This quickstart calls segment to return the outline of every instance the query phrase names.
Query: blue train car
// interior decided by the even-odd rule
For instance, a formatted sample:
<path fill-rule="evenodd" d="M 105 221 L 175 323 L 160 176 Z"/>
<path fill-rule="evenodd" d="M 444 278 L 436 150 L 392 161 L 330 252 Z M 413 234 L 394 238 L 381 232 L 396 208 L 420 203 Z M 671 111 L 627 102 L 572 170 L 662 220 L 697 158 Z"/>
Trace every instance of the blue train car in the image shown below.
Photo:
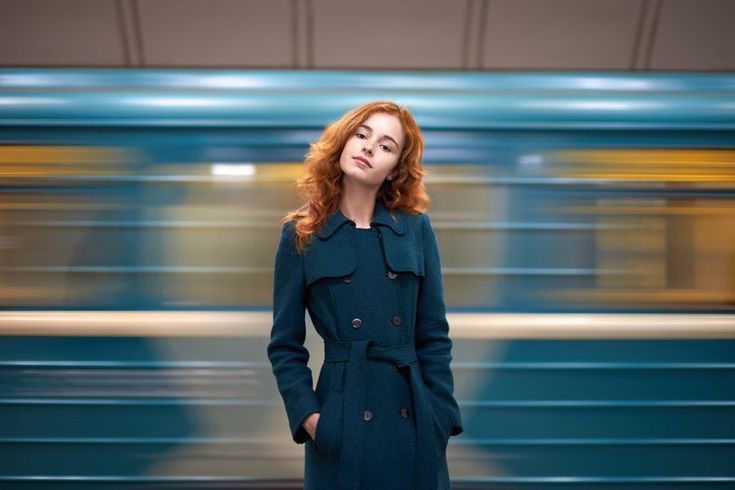
<path fill-rule="evenodd" d="M 271 324 L 272 266 L 283 214 L 299 203 L 294 186 L 305 152 L 327 123 L 361 102 L 385 98 L 409 106 L 425 132 L 430 212 L 439 239 L 454 354 L 456 392 L 464 417 L 465 433 L 450 440 L 449 453 L 453 488 L 634 490 L 735 488 L 735 76 L 723 74 L 493 73 L 121 70 L 4 70 L 0 77 L 0 487 L 44 489 L 299 488 L 303 449 L 292 443 L 265 351 Z M 317 335 L 306 338 L 316 366 L 322 354 Z"/>

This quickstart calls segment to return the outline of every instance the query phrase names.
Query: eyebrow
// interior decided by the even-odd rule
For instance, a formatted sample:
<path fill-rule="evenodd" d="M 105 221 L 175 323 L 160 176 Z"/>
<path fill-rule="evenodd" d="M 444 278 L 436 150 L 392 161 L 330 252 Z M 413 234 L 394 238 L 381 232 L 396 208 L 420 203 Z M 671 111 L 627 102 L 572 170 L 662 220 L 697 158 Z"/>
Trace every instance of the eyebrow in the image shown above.
<path fill-rule="evenodd" d="M 383 135 L 382 138 L 386 138 L 392 141 L 396 146 L 396 147 L 400 147 L 400 146 L 396 140 L 390 136 L 388 135 Z M 372 132 L 373 130 L 371 127 L 365 124 L 361 124 L 360 126 L 361 128 L 365 128 Z"/>

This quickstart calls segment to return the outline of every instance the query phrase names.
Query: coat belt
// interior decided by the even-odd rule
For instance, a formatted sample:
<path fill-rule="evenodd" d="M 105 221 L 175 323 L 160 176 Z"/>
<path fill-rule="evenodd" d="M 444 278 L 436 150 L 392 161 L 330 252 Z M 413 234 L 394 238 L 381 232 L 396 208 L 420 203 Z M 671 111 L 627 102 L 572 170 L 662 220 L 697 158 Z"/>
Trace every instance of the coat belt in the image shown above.
<path fill-rule="evenodd" d="M 423 382 L 414 344 L 404 344 L 388 347 L 379 346 L 372 340 L 347 342 L 329 341 L 325 342 L 325 362 L 345 362 L 344 397 L 342 437 L 340 453 L 339 489 L 359 489 L 359 477 L 354 473 L 361 468 L 363 447 L 361 444 L 351 445 L 345 443 L 344 439 L 347 434 L 356 441 L 362 441 L 366 422 L 362 416 L 367 406 L 367 376 L 368 360 L 389 362 L 408 373 L 413 396 L 417 439 L 415 459 L 415 488 L 423 490 L 437 489 L 438 451 L 441 445 L 437 440 L 433 422 L 432 409 L 428 389 Z"/>

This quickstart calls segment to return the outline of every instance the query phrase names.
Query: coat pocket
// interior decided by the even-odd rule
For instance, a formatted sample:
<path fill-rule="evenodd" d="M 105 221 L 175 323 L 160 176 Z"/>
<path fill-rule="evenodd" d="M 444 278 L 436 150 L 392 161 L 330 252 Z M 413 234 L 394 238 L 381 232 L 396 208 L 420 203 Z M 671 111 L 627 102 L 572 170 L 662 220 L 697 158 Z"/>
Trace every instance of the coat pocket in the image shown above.
<path fill-rule="evenodd" d="M 316 449 L 321 453 L 333 458 L 337 457 L 339 453 L 341 444 L 342 407 L 343 403 L 343 398 L 340 393 L 331 391 L 322 405 L 319 418 L 316 429 L 316 434 L 314 442 Z"/>
<path fill-rule="evenodd" d="M 427 388 L 431 405 L 434 423 L 442 450 L 446 448 L 450 435 L 450 420 L 441 404 L 433 393 Z"/>

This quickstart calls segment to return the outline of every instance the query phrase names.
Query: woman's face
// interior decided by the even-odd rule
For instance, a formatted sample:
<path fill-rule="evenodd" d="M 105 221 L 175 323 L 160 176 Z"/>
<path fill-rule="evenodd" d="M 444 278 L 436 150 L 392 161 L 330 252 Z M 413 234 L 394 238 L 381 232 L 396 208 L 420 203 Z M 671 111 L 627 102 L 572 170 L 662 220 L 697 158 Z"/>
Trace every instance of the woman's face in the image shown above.
<path fill-rule="evenodd" d="M 398 117 L 392 114 L 377 111 L 365 120 L 346 141 L 340 157 L 340 166 L 345 179 L 350 179 L 359 184 L 371 187 L 379 187 L 398 164 L 404 142 L 405 136 L 402 126 Z"/>

